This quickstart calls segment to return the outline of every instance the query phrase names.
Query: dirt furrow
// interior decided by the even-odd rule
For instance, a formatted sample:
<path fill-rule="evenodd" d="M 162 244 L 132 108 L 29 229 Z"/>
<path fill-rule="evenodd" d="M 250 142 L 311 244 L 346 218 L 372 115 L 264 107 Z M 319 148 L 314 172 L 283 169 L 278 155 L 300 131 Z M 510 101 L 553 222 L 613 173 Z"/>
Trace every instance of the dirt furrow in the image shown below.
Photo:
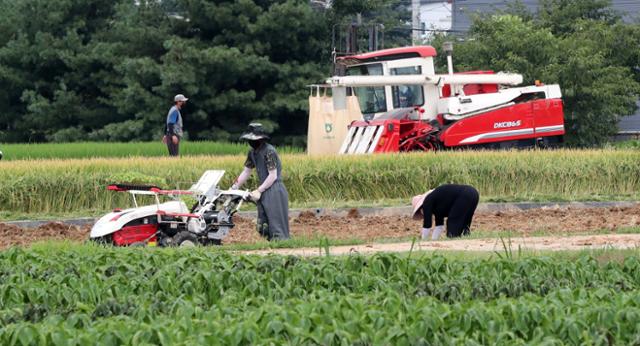
<path fill-rule="evenodd" d="M 624 207 L 578 209 L 566 208 L 545 208 L 515 211 L 483 212 L 477 213 L 472 226 L 472 233 L 490 236 L 493 232 L 511 231 L 513 237 L 529 237 L 536 234 L 542 233 L 559 237 L 597 230 L 605 230 L 601 233 L 615 234 L 622 228 L 640 226 L 640 206 Z M 313 212 L 303 212 L 297 217 L 291 219 L 290 224 L 292 237 L 302 237 L 306 238 L 325 237 L 332 239 L 360 239 L 372 243 L 382 239 L 410 238 L 419 234 L 420 221 L 413 220 L 408 216 L 373 216 L 361 217 L 355 209 L 345 217 L 325 216 L 316 217 Z M 56 240 L 67 240 L 78 242 L 86 240 L 89 236 L 90 226 L 74 226 L 56 222 L 52 222 L 36 228 L 29 229 L 0 223 L 0 249 L 12 246 L 25 246 L 39 241 Z M 236 217 L 236 226 L 225 241 L 225 244 L 251 243 L 261 240 L 255 229 L 255 222 L 247 218 Z M 467 239 L 467 242 L 479 243 L 480 240 Z"/>

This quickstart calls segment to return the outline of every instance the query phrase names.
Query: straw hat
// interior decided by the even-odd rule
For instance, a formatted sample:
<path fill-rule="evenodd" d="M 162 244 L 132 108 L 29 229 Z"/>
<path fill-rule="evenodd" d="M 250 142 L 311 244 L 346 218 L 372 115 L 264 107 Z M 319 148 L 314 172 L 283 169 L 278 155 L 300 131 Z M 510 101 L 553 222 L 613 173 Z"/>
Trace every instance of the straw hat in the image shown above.
<path fill-rule="evenodd" d="M 422 212 L 422 206 L 425 199 L 433 190 L 433 188 L 425 193 L 420 195 L 414 196 L 412 199 L 412 203 L 413 209 L 412 218 L 416 220 L 421 218 L 423 217 Z"/>

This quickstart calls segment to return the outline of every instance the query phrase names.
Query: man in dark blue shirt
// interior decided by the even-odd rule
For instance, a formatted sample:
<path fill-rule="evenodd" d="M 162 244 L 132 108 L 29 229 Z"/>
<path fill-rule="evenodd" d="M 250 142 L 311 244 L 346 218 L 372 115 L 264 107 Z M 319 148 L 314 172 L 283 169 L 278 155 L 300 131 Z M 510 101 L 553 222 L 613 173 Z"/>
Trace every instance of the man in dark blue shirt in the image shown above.
<path fill-rule="evenodd" d="M 183 94 L 179 94 L 174 97 L 175 104 L 170 109 L 167 116 L 165 139 L 170 156 L 179 156 L 179 145 L 183 135 L 183 123 L 180 111 L 181 109 L 188 99 Z"/>

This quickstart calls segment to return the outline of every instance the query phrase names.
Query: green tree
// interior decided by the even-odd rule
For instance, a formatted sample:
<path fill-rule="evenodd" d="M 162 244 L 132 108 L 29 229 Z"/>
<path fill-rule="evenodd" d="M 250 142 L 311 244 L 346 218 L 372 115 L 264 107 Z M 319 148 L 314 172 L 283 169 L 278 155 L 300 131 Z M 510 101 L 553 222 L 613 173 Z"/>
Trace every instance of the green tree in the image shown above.
<path fill-rule="evenodd" d="M 250 120 L 260 119 L 276 130 L 275 141 L 302 144 L 306 134 L 308 85 L 322 81 L 330 71 L 331 55 L 331 27 L 360 12 L 365 19 L 384 23 L 387 28 L 407 26 L 408 16 L 406 4 L 398 0 L 337 1 L 329 11 L 314 11 L 307 0 L 143 0 L 0 0 L 0 95 L 0 141 L 58 141 L 91 140 L 121 141 L 158 139 L 164 127 L 165 116 L 175 94 L 184 92 L 190 99 L 184 112 L 186 130 L 192 139 L 236 139 Z M 406 45 L 409 31 L 387 34 L 386 45 Z"/>
<path fill-rule="evenodd" d="M 303 136 L 306 132 L 307 110 L 307 85 L 321 79 L 327 69 L 327 60 L 321 60 L 329 53 L 327 25 L 322 13 L 314 12 L 306 1 L 300 0 L 268 1 L 218 1 L 214 3 L 202 0 L 198 1 L 180 1 L 181 15 L 187 18 L 179 28 L 175 28 L 173 37 L 165 42 L 166 53 L 162 59 L 161 84 L 154 90 L 165 95 L 174 95 L 180 89 L 192 99 L 187 110 L 187 128 L 196 138 L 235 139 L 252 119 L 264 119 L 280 125 L 276 138 L 282 139 L 282 135 Z"/>
<path fill-rule="evenodd" d="M 537 20 L 540 26 L 548 28 L 556 35 L 562 35 L 572 33 L 576 28 L 575 23 L 578 21 L 592 21 L 611 24 L 617 23 L 620 19 L 619 15 L 615 13 L 611 5 L 611 0 L 541 0 L 537 15 Z"/>
<path fill-rule="evenodd" d="M 236 1 L 173 0 L 158 1 L 30 0 L 4 1 L 0 5 L 4 16 L 0 21 L 0 87 L 5 91 L 0 97 L 0 141 L 80 140 L 85 139 L 110 140 L 157 139 L 163 128 L 166 114 L 174 94 L 183 93 L 192 98 L 184 112 L 187 131 L 194 138 L 235 139 L 251 119 L 263 119 L 279 126 L 281 135 L 302 135 L 306 132 L 307 84 L 321 80 L 327 71 L 330 54 L 328 24 L 323 12 L 314 12 L 305 0 L 257 1 L 248 0 Z"/>
<path fill-rule="evenodd" d="M 93 140 L 127 141 L 132 140 L 150 140 L 160 138 L 163 127 L 164 116 L 168 110 L 173 95 L 165 94 L 158 90 L 163 81 L 163 57 L 169 50 L 167 43 L 173 36 L 173 31 L 182 25 L 182 20 L 169 16 L 166 8 L 163 2 L 151 1 L 136 3 L 127 1 L 118 5 L 113 17 L 113 25 L 96 37 L 101 52 L 97 58 L 105 65 L 109 67 L 108 74 L 101 76 L 107 96 L 105 102 L 115 111 L 102 126 L 93 128 L 88 137 Z"/>
<path fill-rule="evenodd" d="M 4 110 L 0 120 L 0 140 L 20 140 L 41 141 L 59 130 L 70 126 L 91 127 L 112 112 L 100 99 L 104 96 L 95 80 L 95 75 L 100 73 L 103 67 L 92 58 L 92 36 L 110 25 L 108 19 L 114 10 L 114 1 L 107 0 L 91 1 L 63 0 L 54 2 L 43 0 L 1 1 L 0 8 L 4 15 L 0 25 L 3 43 L 0 47 L 0 88 L 5 92 L 0 98 L 0 106 Z"/>

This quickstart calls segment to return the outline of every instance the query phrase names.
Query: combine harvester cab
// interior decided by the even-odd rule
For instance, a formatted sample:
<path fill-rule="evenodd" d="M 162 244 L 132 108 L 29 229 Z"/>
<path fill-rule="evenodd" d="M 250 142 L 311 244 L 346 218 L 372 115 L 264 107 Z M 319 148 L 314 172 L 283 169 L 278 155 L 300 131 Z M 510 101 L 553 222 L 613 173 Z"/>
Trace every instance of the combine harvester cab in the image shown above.
<path fill-rule="evenodd" d="M 433 60 L 436 55 L 435 49 L 429 45 L 390 49 L 358 55 L 338 58 L 337 63 L 342 66 L 343 75 L 331 77 L 327 82 L 333 89 L 334 110 L 339 110 L 345 103 L 340 97 L 356 95 L 364 119 L 352 122 L 339 150 L 339 154 L 358 154 L 407 151 L 426 151 L 447 148 L 481 147 L 488 148 L 502 148 L 544 146 L 552 146 L 561 143 L 564 133 L 563 105 L 559 86 L 539 84 L 523 87 L 506 87 L 523 83 L 520 74 L 495 73 L 491 71 L 472 71 L 453 74 L 451 47 L 447 47 L 449 74 L 435 74 Z"/>

